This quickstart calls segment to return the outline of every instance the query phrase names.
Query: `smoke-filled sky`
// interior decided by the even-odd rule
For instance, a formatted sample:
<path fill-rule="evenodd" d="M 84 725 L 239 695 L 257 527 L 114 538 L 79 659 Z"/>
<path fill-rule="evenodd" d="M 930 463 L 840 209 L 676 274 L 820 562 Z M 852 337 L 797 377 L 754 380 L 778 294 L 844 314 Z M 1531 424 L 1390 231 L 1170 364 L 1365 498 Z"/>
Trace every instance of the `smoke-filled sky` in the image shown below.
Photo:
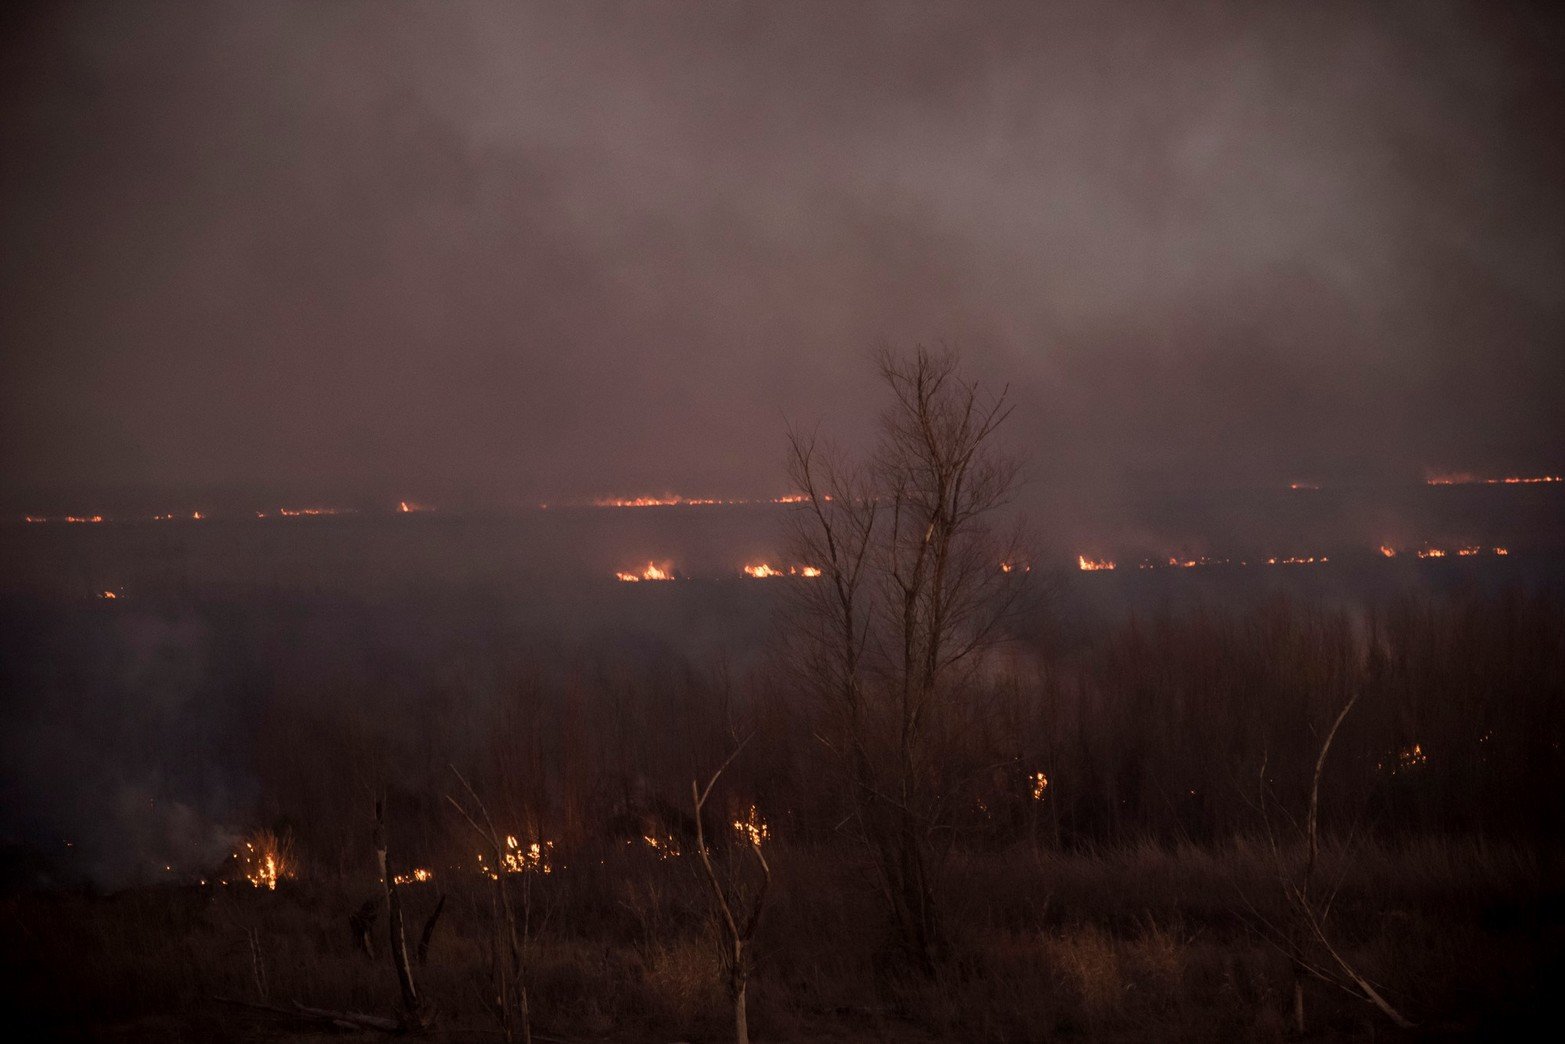
<path fill-rule="evenodd" d="M 1046 482 L 1256 482 L 1422 474 L 1423 469 L 1559 470 L 1565 426 L 1565 23 L 1539 6 L 1418 2 L 1395 4 L 359 4 L 105 4 L 8 10 L 0 59 L 1 464 L 8 489 L 33 497 L 152 487 L 527 499 L 672 491 L 701 496 L 780 493 L 783 420 L 823 424 L 851 442 L 870 431 L 874 345 L 946 342 L 960 348 L 975 376 L 1010 383 L 1018 408 L 1010 435 Z"/>

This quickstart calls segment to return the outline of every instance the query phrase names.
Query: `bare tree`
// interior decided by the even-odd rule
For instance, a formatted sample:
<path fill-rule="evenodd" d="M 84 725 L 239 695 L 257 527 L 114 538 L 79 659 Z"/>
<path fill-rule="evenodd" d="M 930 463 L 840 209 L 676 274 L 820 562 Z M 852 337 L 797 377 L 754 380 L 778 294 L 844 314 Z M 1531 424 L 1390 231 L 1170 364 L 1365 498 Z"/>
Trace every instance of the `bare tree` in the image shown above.
<path fill-rule="evenodd" d="M 491 898 L 491 974 L 496 1007 L 505 1041 L 514 1040 L 518 1030 L 523 1044 L 530 1044 L 531 1032 L 528 999 L 524 975 L 523 951 L 517 935 L 515 912 L 506 886 L 507 866 L 507 848 L 505 840 L 495 826 L 484 804 L 473 788 L 454 766 L 449 767 L 463 787 L 472 806 L 471 810 L 453 796 L 447 794 L 447 799 L 480 838 L 490 853 L 494 889 Z"/>
<path fill-rule="evenodd" d="M 897 935 L 918 967 L 932 973 L 941 936 L 933 883 L 939 836 L 950 837 L 948 815 L 958 788 L 938 785 L 945 771 L 939 739 L 973 709 L 974 677 L 1014 606 L 1027 565 L 994 528 L 1015 487 L 1017 468 L 996 446 L 995 435 L 1011 412 L 1005 389 L 990 397 L 960 374 L 955 356 L 919 348 L 904 357 L 884 348 L 877 361 L 891 401 L 881 418 L 881 438 L 875 454 L 858 465 L 796 430 L 789 435 L 788 475 L 804 497 L 795 532 L 795 554 L 822 571 L 819 584 L 800 585 L 802 654 L 828 711 L 821 737 L 844 767 L 851 812 L 872 855 Z"/>
<path fill-rule="evenodd" d="M 1264 935 L 1288 957 L 1294 970 L 1293 999 L 1295 1027 L 1302 1036 L 1306 1031 L 1304 982 L 1306 975 L 1336 987 L 1374 1006 L 1400 1029 L 1415 1028 L 1345 956 L 1334 942 L 1328 924 L 1338 886 L 1317 888 L 1317 869 L 1319 858 L 1319 796 L 1321 780 L 1333 742 L 1361 693 L 1355 686 L 1337 714 L 1325 735 L 1313 768 L 1303 824 L 1294 823 L 1302 838 L 1302 855 L 1292 871 L 1267 809 L 1265 784 L 1267 765 L 1262 760 L 1260 809 L 1276 876 L 1282 892 L 1287 920 L 1284 925 L 1275 925 L 1260 914 L 1253 904 L 1246 903 L 1249 913 Z"/>
<path fill-rule="evenodd" d="M 408 957 L 401 903 L 394 872 L 389 859 L 383 797 L 377 797 L 374 806 L 375 817 L 374 846 L 388 910 L 389 950 L 400 988 L 402 1007 L 401 1017 L 407 1029 L 414 1032 L 420 1032 L 427 1027 L 427 1019 L 416 990 Z"/>
<path fill-rule="evenodd" d="M 763 913 L 771 879 L 771 871 L 762 849 L 764 838 L 758 823 L 738 823 L 747 846 L 760 866 L 762 877 L 745 910 L 736 889 L 724 885 L 714 866 L 704 830 L 704 808 L 715 784 L 746 744 L 742 740 L 702 789 L 694 779 L 691 784 L 698 855 L 713 895 L 725 944 L 723 955 L 734 1012 L 735 1038 L 737 1044 L 749 1044 L 746 997 L 751 961 L 749 947 Z"/>

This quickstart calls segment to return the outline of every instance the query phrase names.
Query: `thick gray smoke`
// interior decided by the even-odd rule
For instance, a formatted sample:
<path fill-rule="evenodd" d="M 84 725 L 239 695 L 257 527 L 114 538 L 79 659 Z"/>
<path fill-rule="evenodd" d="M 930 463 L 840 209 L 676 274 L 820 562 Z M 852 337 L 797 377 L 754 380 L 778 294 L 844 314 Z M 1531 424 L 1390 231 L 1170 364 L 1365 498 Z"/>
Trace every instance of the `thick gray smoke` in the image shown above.
<path fill-rule="evenodd" d="M 860 5 L 141 4 L 33 9 L 10 17 L 0 58 L 0 262 L 6 294 L 0 460 L 17 511 L 151 487 L 466 498 L 492 503 L 610 492 L 775 493 L 781 417 L 834 419 L 849 440 L 864 433 L 873 343 L 950 340 L 1023 402 L 1014 433 L 1043 483 L 1076 488 L 1420 476 L 1423 468 L 1558 469 L 1565 395 L 1565 219 L 1561 20 L 1543 4 L 952 5 L 893 3 Z"/>

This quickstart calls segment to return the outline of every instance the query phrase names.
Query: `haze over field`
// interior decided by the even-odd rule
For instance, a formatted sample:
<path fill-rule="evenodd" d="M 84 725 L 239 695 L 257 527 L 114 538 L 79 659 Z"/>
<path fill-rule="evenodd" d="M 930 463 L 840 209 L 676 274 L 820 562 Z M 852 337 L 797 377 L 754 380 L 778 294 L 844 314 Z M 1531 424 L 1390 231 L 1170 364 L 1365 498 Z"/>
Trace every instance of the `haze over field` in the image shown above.
<path fill-rule="evenodd" d="M 1548 6 L 1433 3 L 1286 5 L 986 5 L 982 12 L 930 4 L 419 6 L 114 4 L 110 10 L 34 4 L 10 15 L 0 48 L 0 275 L 6 287 L 0 445 L 6 504 L 19 513 L 145 490 L 257 493 L 277 499 L 417 496 L 500 505 L 603 495 L 775 496 L 781 418 L 827 427 L 850 444 L 869 435 L 873 344 L 949 341 L 1023 405 L 1008 432 L 1039 485 L 1112 500 L 1117 486 L 1415 480 L 1428 469 L 1510 474 L 1565 472 L 1565 224 L 1561 25 Z"/>

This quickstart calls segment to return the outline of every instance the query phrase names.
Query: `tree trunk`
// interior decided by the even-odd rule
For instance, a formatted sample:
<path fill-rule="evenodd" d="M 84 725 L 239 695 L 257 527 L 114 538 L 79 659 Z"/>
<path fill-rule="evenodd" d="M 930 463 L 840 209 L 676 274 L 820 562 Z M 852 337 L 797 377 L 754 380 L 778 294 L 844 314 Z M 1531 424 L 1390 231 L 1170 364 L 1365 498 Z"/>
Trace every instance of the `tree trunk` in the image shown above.
<path fill-rule="evenodd" d="M 398 979 L 405 1016 L 410 1027 L 416 1030 L 422 1028 L 422 1020 L 408 957 L 400 899 L 388 859 L 383 800 L 377 799 L 375 806 L 376 820 L 374 840 L 378 864 L 388 904 L 389 944 Z"/>
<path fill-rule="evenodd" d="M 736 1044 L 749 1044 L 746 1003 L 746 984 L 742 981 L 738 984 L 734 999 L 735 1033 Z"/>

